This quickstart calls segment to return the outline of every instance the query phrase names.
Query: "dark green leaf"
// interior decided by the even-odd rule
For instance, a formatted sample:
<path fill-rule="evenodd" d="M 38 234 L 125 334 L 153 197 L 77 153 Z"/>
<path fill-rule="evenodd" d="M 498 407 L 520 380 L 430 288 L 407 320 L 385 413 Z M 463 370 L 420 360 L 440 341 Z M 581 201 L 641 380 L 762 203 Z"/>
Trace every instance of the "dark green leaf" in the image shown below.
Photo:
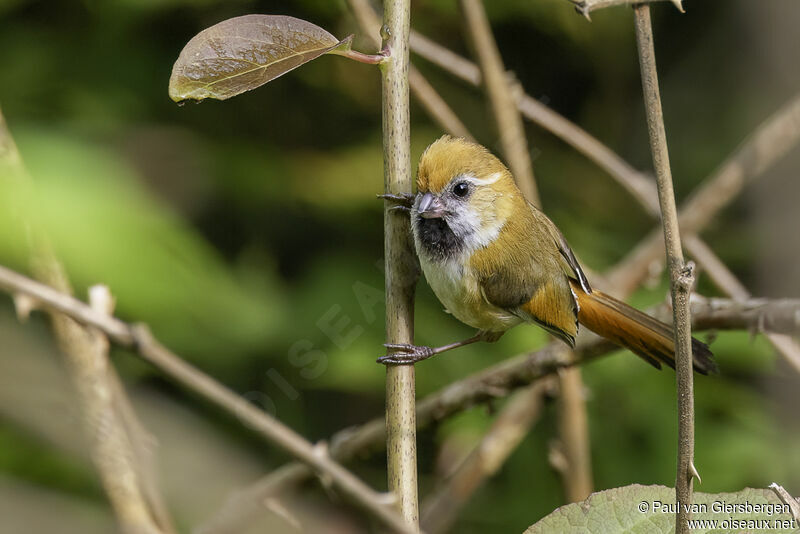
<path fill-rule="evenodd" d="M 169 97 L 177 102 L 189 99 L 200 100 L 211 98 L 224 100 L 260 86 L 323 54 L 342 47 L 349 47 L 350 37 L 341 41 L 320 27 L 300 19 L 287 16 L 259 15 L 246 15 L 226 20 L 202 31 L 188 42 L 174 65 L 169 84 Z"/>

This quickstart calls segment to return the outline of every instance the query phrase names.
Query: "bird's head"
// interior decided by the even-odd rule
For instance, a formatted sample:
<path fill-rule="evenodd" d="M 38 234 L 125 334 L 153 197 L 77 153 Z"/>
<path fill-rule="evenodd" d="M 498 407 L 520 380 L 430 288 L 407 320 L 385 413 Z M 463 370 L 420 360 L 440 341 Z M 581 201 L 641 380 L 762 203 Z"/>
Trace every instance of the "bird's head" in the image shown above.
<path fill-rule="evenodd" d="M 511 174 L 502 162 L 481 145 L 459 138 L 444 136 L 430 145 L 423 154 L 418 167 L 417 186 L 418 191 L 412 210 L 412 223 L 415 235 L 431 255 L 448 257 L 465 250 L 475 250 L 489 245 L 497 236 L 519 202 L 524 202 Z"/>

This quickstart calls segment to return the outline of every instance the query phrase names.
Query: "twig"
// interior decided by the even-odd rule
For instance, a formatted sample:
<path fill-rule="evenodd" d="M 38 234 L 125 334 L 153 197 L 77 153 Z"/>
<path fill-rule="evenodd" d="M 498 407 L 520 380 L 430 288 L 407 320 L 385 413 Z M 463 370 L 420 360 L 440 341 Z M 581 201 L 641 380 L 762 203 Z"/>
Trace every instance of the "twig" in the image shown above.
<path fill-rule="evenodd" d="M 538 193 L 522 119 L 516 105 L 516 99 L 512 93 L 512 85 L 505 69 L 485 11 L 481 0 L 459 0 L 469 40 L 480 67 L 483 83 L 489 99 L 502 151 L 518 186 L 527 200 L 537 206 L 542 206 Z"/>
<path fill-rule="evenodd" d="M 596 10 L 611 7 L 626 5 L 638 5 L 647 2 L 654 2 L 662 0 L 568 0 L 575 5 L 576 11 L 585 17 L 590 20 L 590 13 Z M 670 0 L 681 13 L 685 12 L 682 5 L 682 0 Z"/>
<path fill-rule="evenodd" d="M 127 425 L 135 420 L 126 395 L 108 357 L 108 339 L 101 330 L 85 327 L 65 314 L 50 313 L 53 330 L 64 355 L 71 378 L 78 392 L 81 409 L 90 443 L 92 459 L 122 531 L 128 534 L 165 534 L 174 532 L 160 493 L 149 472 L 137 463 L 135 444 L 144 437 L 135 434 L 143 430 L 140 426 Z M 36 213 L 21 213 L 17 216 L 27 228 L 30 262 L 37 277 L 69 295 L 72 289 L 62 265 L 55 255 L 36 218 Z M 22 195 L 28 194 L 31 181 L 27 174 L 15 143 L 0 112 L 0 165 L 4 171 L 1 176 Z M 109 292 L 96 289 L 93 295 L 94 313 L 106 317 L 114 309 Z M 124 407 L 130 408 L 127 414 L 119 410 Z"/>
<path fill-rule="evenodd" d="M 730 329 L 791 335 L 800 335 L 800 299 L 773 299 L 751 298 L 744 300 L 736 300 L 721 298 L 707 298 L 697 295 L 693 295 L 691 305 L 692 314 L 699 313 L 699 318 L 695 324 L 704 329 Z"/>
<path fill-rule="evenodd" d="M 118 518 L 122 531 L 128 534 L 157 534 L 162 532 L 152 516 L 143 492 L 139 474 L 134 466 L 132 444 L 115 406 L 113 381 L 108 356 L 109 340 L 99 329 L 83 327 L 64 315 L 55 313 L 52 317 L 55 331 L 62 349 L 67 357 L 68 366 L 81 400 L 82 411 L 90 437 L 93 461 L 97 468 L 103 485 Z M 104 308 L 95 297 L 92 306 L 98 314 L 108 315 L 111 310 Z"/>
<path fill-rule="evenodd" d="M 560 407 L 559 420 L 559 431 L 560 437 L 559 444 L 564 461 L 564 467 L 561 474 L 567 502 L 579 502 L 584 500 L 592 493 L 593 489 L 589 433 L 585 402 L 584 384 L 580 373 L 580 367 L 570 367 L 559 371 L 559 383 L 560 387 L 559 398 Z"/>
<path fill-rule="evenodd" d="M 744 300 L 749 298 L 750 294 L 744 286 L 733 274 L 706 243 L 696 235 L 692 234 L 685 237 L 683 241 L 688 252 L 706 273 L 714 284 L 730 297 L 737 300 Z"/>
<path fill-rule="evenodd" d="M 419 401 L 417 405 L 417 428 L 424 428 L 476 405 L 506 396 L 518 388 L 527 386 L 564 368 L 585 363 L 614 351 L 618 347 L 590 333 L 583 333 L 576 351 L 566 351 L 560 342 L 553 343 L 537 351 L 516 356 L 494 365 L 449 385 Z M 704 322 L 713 307 L 713 329 L 757 329 L 761 321 L 755 310 L 771 307 L 760 300 L 741 302 L 717 298 L 711 306 L 696 294 L 691 298 L 693 330 L 705 330 L 710 326 Z M 332 457 L 343 464 L 376 452 L 385 442 L 385 422 L 383 418 L 377 418 L 358 426 L 340 430 L 331 437 L 329 450 Z M 232 513 L 250 513 L 252 517 L 258 511 L 249 505 L 280 491 L 285 492 L 313 475 L 309 468 L 293 462 L 267 475 L 240 493 L 250 502 L 237 503 L 234 496 L 217 515 Z M 647 310 L 648 314 L 665 321 L 670 321 L 671 311 L 665 304 Z M 785 316 L 773 322 L 780 323 L 794 319 L 800 300 L 794 300 L 794 306 L 780 306 Z M 224 530 L 200 529 L 197 534 L 228 533 L 237 531 L 231 528 Z M 719 311 L 728 307 L 732 308 L 727 323 L 720 318 Z M 747 315 L 748 321 L 740 321 L 734 310 Z"/>
<path fill-rule="evenodd" d="M 60 312 L 74 320 L 102 331 L 115 343 L 135 350 L 145 360 L 188 389 L 233 415 L 268 441 L 282 448 L 329 479 L 348 497 L 398 532 L 413 532 L 388 503 L 387 497 L 374 491 L 316 447 L 295 432 L 192 366 L 159 343 L 144 325 L 131 325 L 116 318 L 99 313 L 80 301 L 0 266 L 0 288 L 12 294 L 23 293 L 33 298 L 45 308 Z"/>
<path fill-rule="evenodd" d="M 681 245 L 677 211 L 672 181 L 656 65 L 649 5 L 643 4 L 634 6 L 634 16 L 638 50 L 651 150 L 656 174 L 670 282 L 673 309 L 675 345 L 675 359 L 678 405 L 678 452 L 676 486 L 676 502 L 681 503 L 677 508 L 676 519 L 676 534 L 689 534 L 688 519 L 692 518 L 688 508 L 691 504 L 693 477 L 696 473 L 694 465 L 694 398 L 689 297 L 694 278 L 691 264 L 685 264 Z"/>
<path fill-rule="evenodd" d="M 751 297 L 750 293 L 704 242 L 695 236 L 688 236 L 685 241 L 687 250 L 706 271 L 713 282 L 725 293 L 736 300 L 745 300 Z M 790 335 L 766 331 L 765 336 L 776 350 L 796 371 L 800 373 L 800 346 Z"/>
<path fill-rule="evenodd" d="M 762 123 L 689 198 L 682 207 L 679 214 L 680 229 L 685 234 L 699 234 L 717 214 L 739 194 L 748 181 L 760 176 L 796 145 L 800 140 L 800 92 Z M 650 265 L 659 260 L 663 252 L 663 240 L 658 232 L 654 231 L 634 248 L 619 264 L 612 269 L 607 277 L 608 282 L 619 290 L 623 295 L 628 294 L 646 277 Z"/>
<path fill-rule="evenodd" d="M 40 307 L 60 312 L 83 324 L 98 328 L 117 344 L 134 349 L 142 358 L 155 366 L 178 383 L 206 398 L 250 426 L 269 442 L 274 442 L 259 420 L 270 418 L 242 400 L 245 409 L 228 397 L 240 401 L 239 397 L 187 364 L 148 335 L 143 334 L 146 329 L 97 313 L 83 302 L 0 266 L 0 290 L 13 295 L 26 294 Z M 422 428 L 480 403 L 508 395 L 511 391 L 527 385 L 564 367 L 581 364 L 609 353 L 618 347 L 588 332 L 583 332 L 575 351 L 565 351 L 560 341 L 553 343 L 537 351 L 520 355 L 501 362 L 445 387 L 421 400 L 417 405 L 417 424 Z M 719 329 L 756 328 L 761 322 L 754 310 L 769 307 L 773 301 L 754 300 L 742 302 L 716 298 L 712 306 L 696 295 L 692 299 L 692 313 L 695 329 L 705 329 L 704 321 L 713 316 L 713 327 Z M 356 427 L 337 432 L 330 440 L 329 455 L 341 462 L 351 461 L 359 455 L 377 449 L 385 440 L 385 420 L 378 418 Z M 299 482 L 313 475 L 313 471 L 300 464 L 290 464 L 273 473 L 258 483 L 271 496 L 276 475 L 286 484 Z M 774 323 L 782 324 L 793 319 L 800 308 L 800 301 L 794 299 L 794 307 L 781 305 L 785 318 L 775 317 Z M 718 313 L 729 307 L 749 317 L 744 322 L 734 313 L 727 314 L 728 320 L 722 320 Z M 664 319 L 668 309 L 663 305 L 647 310 L 649 314 Z M 329 474 L 322 468 L 321 473 Z"/>
<path fill-rule="evenodd" d="M 790 510 L 790 514 L 794 519 L 796 521 L 800 521 L 800 500 L 795 498 L 783 487 L 776 483 L 769 484 L 769 489 L 772 489 L 783 503 L 789 506 Z"/>
<path fill-rule="evenodd" d="M 215 403 L 222 409 L 239 417 L 272 443 L 272 439 L 259 420 L 270 418 L 243 400 L 244 409 L 236 402 L 230 401 L 227 397 L 240 398 L 184 362 L 147 334 L 145 329 L 96 312 L 81 301 L 0 266 L 0 290 L 13 295 L 23 294 L 33 299 L 38 306 L 60 312 L 83 324 L 100 329 L 113 341 L 119 345 L 135 349 L 139 355 L 177 382 Z M 616 346 L 584 331 L 575 352 L 564 351 L 562 343 L 553 343 L 533 353 L 520 355 L 494 365 L 447 386 L 417 403 L 417 424 L 422 428 L 480 403 L 508 395 L 512 391 L 553 373 L 558 369 L 586 362 L 615 350 Z M 701 330 L 710 327 L 718 329 L 752 329 L 762 325 L 788 324 L 795 319 L 800 306 L 800 300 L 778 301 L 750 300 L 742 302 L 725 299 L 713 299 L 709 302 L 696 295 L 692 298 L 692 315 L 695 328 Z M 357 427 L 340 431 L 331 438 L 330 455 L 342 462 L 350 461 L 360 454 L 380 446 L 386 436 L 384 419 L 375 419 Z M 300 481 L 314 473 L 298 463 L 276 471 L 284 481 Z M 664 305 L 648 310 L 651 315 L 662 318 L 668 310 Z M 755 310 L 769 309 L 773 319 L 765 323 Z M 262 487 L 271 489 L 269 483 L 262 481 Z M 328 474 L 323 467 L 320 472 Z"/>
<path fill-rule="evenodd" d="M 410 133 L 408 73 L 409 62 L 408 37 L 410 26 L 410 0 L 387 0 L 385 4 L 384 23 L 382 27 L 383 47 L 389 50 L 391 55 L 381 66 L 382 81 L 384 179 L 385 194 L 412 193 L 412 178 L 410 156 Z M 387 451 L 389 489 L 396 497 L 400 513 L 411 530 L 417 530 L 418 517 L 416 442 L 415 373 L 414 365 L 391 365 L 387 366 L 386 395 Z M 384 210 L 385 286 L 386 300 L 386 343 L 413 343 L 413 316 L 414 294 L 417 275 L 414 265 L 408 218 L 391 208 L 387 201 Z"/>
<path fill-rule="evenodd" d="M 484 481 L 495 474 L 519 445 L 538 419 L 542 409 L 544 395 L 553 384 L 543 379 L 518 392 L 509 399 L 479 443 L 452 475 L 423 503 L 422 526 L 426 532 L 434 534 L 448 531 L 461 510 Z"/>
<path fill-rule="evenodd" d="M 409 67 L 409 82 L 411 93 L 422 106 L 425 111 L 441 126 L 443 130 L 454 136 L 471 140 L 475 139 L 460 119 L 428 81 L 412 63 Z"/>
<path fill-rule="evenodd" d="M 231 494 L 221 508 L 217 511 L 207 520 L 193 530 L 193 534 L 232 534 L 246 529 L 265 509 L 264 501 L 282 494 L 289 487 L 313 476 L 313 471 L 303 464 L 299 463 L 291 463 L 274 470 L 269 476 L 263 477 L 255 483 L 238 490 Z"/>
<path fill-rule="evenodd" d="M 446 102 L 414 65 L 409 64 L 409 85 L 412 95 L 429 115 L 446 131 L 452 135 L 469 139 L 474 139 L 467 128 Z M 377 36 L 381 25 L 380 19 L 370 5 L 368 0 L 348 0 L 349 5 L 361 29 L 362 34 L 369 39 L 377 49 L 380 45 L 380 41 Z"/>
<path fill-rule="evenodd" d="M 615 153 L 581 128 L 535 99 L 524 93 L 519 96 L 516 103 L 523 116 L 555 135 L 597 164 L 612 176 L 644 206 L 651 215 L 658 215 L 658 202 L 654 184 L 649 177 L 633 168 Z M 482 82 L 480 70 L 477 65 L 422 35 L 412 30 L 410 37 L 411 50 L 415 53 L 473 86 L 479 86 Z"/>

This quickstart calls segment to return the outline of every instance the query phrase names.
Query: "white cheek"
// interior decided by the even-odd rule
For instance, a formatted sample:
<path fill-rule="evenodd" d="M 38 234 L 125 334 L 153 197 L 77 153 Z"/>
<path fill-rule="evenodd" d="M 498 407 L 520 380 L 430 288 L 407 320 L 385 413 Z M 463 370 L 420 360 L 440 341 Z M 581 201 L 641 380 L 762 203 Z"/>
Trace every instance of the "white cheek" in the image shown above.
<path fill-rule="evenodd" d="M 461 211 L 458 217 L 449 221 L 455 233 L 463 237 L 466 247 L 470 252 L 487 246 L 493 242 L 498 236 L 505 223 L 504 219 L 500 219 L 496 217 L 487 217 L 470 208 Z"/>

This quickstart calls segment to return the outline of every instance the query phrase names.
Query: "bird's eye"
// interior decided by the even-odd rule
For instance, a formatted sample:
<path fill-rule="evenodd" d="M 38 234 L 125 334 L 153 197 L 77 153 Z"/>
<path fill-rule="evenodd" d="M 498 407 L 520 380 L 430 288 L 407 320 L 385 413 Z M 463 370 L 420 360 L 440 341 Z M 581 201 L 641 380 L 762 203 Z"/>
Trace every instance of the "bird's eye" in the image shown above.
<path fill-rule="evenodd" d="M 453 188 L 453 193 L 458 197 L 464 198 L 468 194 L 469 190 L 469 184 L 463 181 L 455 184 Z"/>

